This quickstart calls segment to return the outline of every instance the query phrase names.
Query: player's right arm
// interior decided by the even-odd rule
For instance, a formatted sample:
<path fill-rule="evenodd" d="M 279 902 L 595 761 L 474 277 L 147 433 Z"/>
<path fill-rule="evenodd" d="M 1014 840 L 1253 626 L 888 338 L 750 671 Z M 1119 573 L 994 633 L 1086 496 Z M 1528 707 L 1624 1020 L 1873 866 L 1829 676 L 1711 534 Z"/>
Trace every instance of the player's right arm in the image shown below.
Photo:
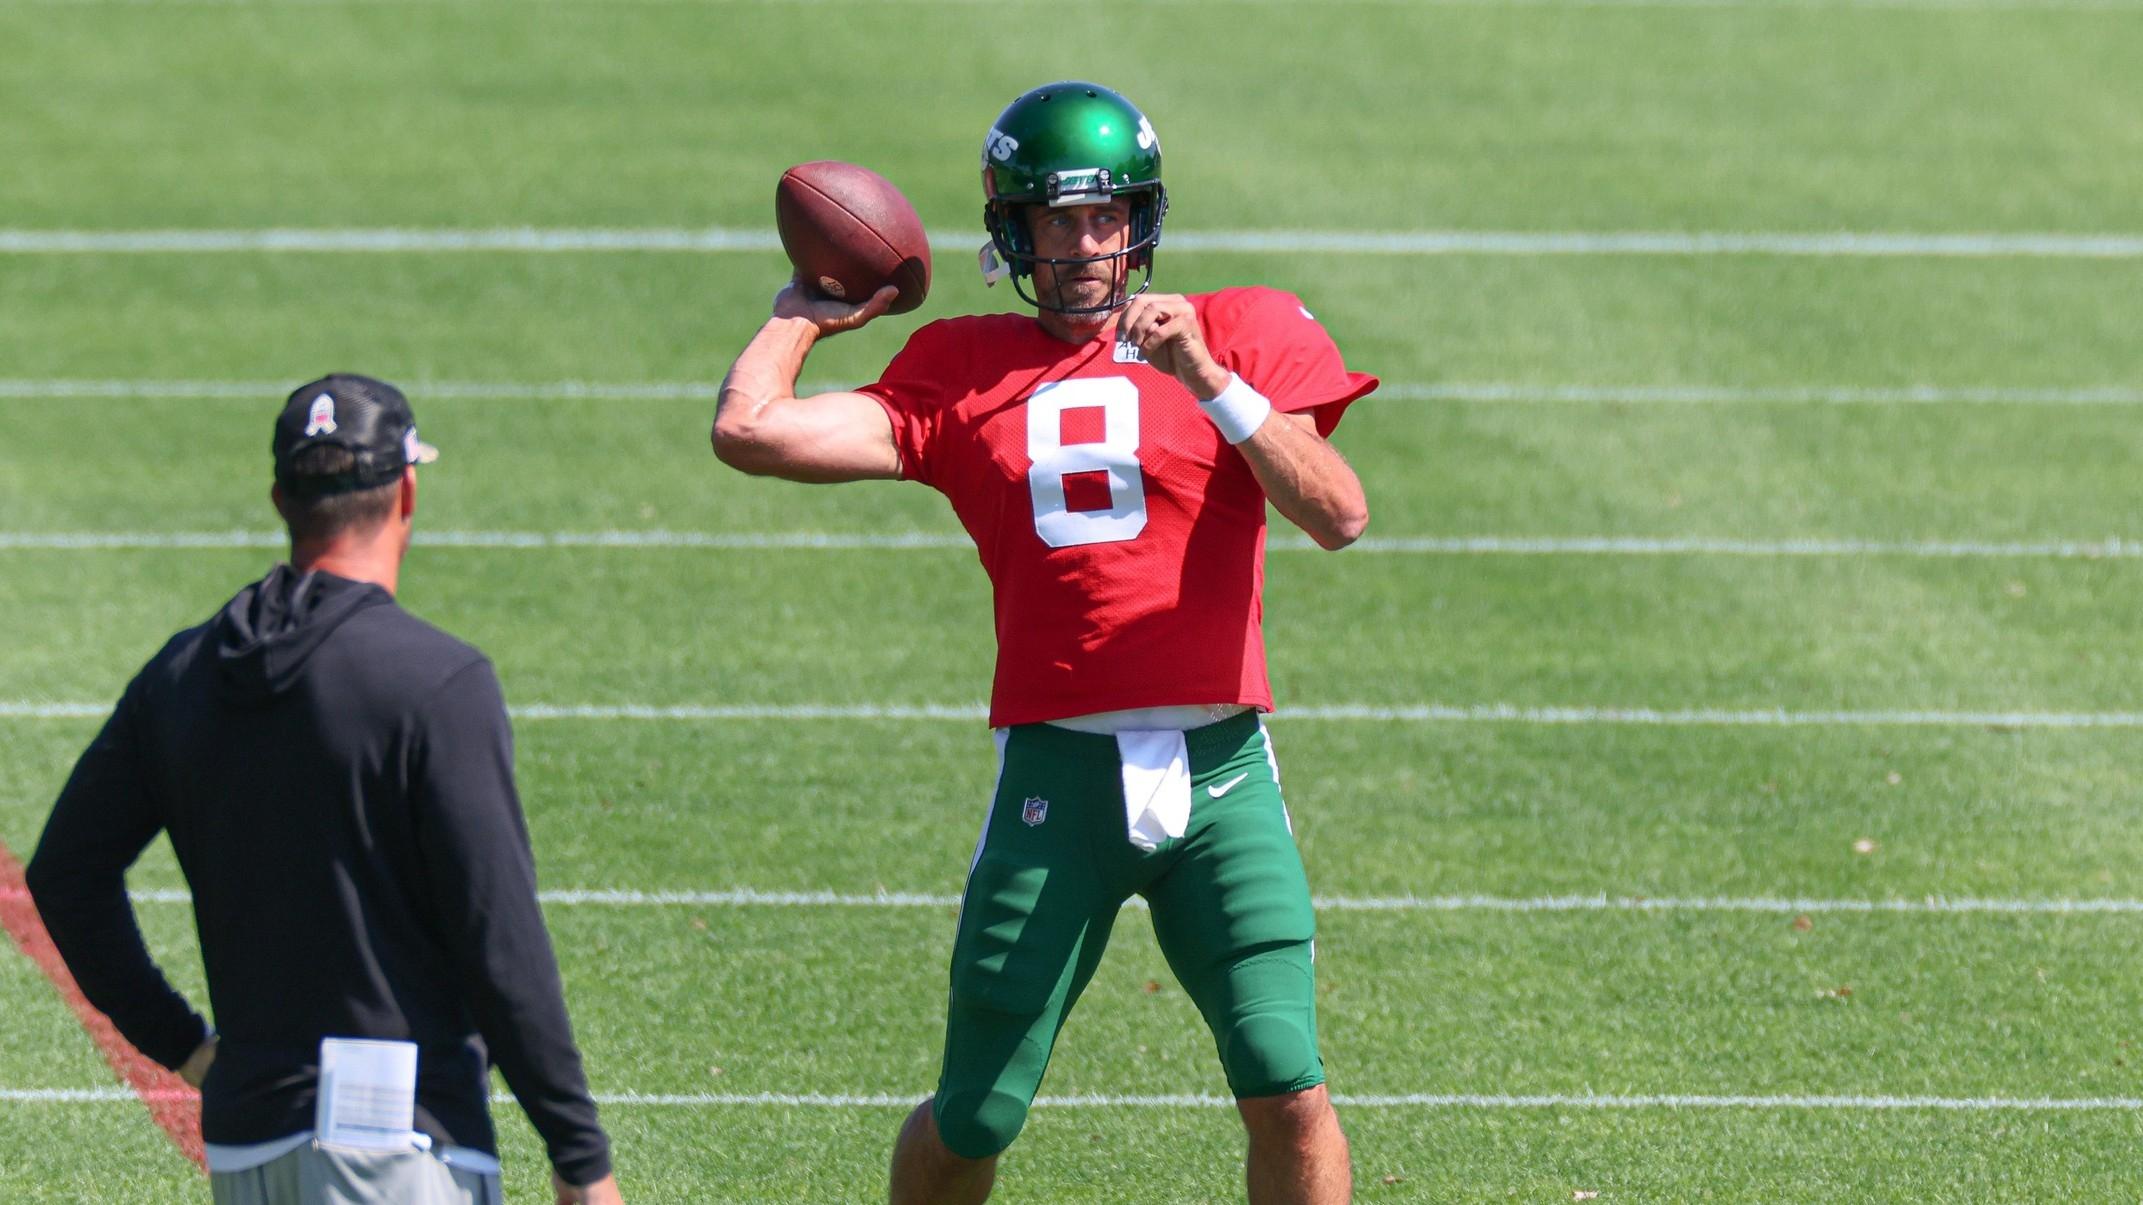
<path fill-rule="evenodd" d="M 832 392 L 796 397 L 795 385 L 809 351 L 819 339 L 860 327 L 886 312 L 899 293 L 889 285 L 860 306 L 810 296 L 792 281 L 776 295 L 772 315 L 739 356 L 723 381 L 711 438 L 716 457 L 744 473 L 817 484 L 898 477 L 902 466 L 889 417 L 876 398 L 858 392 Z"/>

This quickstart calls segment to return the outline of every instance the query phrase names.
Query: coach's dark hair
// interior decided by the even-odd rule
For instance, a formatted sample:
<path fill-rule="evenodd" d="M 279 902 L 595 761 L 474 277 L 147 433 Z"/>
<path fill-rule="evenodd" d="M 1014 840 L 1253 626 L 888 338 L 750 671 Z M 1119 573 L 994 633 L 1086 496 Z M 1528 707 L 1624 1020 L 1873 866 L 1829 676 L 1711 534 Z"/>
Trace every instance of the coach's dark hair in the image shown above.
<path fill-rule="evenodd" d="M 325 444 L 300 450 L 280 480 L 283 491 L 282 515 L 294 543 L 316 542 L 343 534 L 377 527 L 395 513 L 400 479 L 372 488 L 320 493 L 306 489 L 306 479 L 334 480 L 356 470 L 355 456 L 346 449 Z"/>

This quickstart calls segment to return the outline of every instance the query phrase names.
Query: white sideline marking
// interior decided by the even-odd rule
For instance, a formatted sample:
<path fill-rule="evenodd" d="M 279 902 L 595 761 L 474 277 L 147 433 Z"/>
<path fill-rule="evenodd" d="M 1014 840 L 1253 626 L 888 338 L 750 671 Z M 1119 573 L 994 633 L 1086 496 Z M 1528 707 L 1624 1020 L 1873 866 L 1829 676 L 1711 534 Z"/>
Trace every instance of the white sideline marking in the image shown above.
<path fill-rule="evenodd" d="M 1311 0 L 1316 8 L 1445 8 L 1706 9 L 1781 12 L 1840 10 L 1920 11 L 1933 13 L 1971 11 L 2037 11 L 2138 12 L 2133 0 L 1778 0 L 1768 3 L 1757 0 Z M 417 7 L 479 7 L 483 0 L 0 0 L 0 8 L 21 7 L 93 8 L 98 7 L 353 7 L 376 6 Z M 664 7 L 775 7 L 791 5 L 823 6 L 841 4 L 884 6 L 889 0 L 590 0 L 595 3 Z M 1147 0 L 1152 5 L 1220 8 L 1284 4 L 1302 8 L 1302 0 Z M 1017 5 L 1024 0 L 906 0 L 912 8 Z M 498 0 L 502 7 L 519 0 Z M 563 7 L 571 0 L 550 0 Z"/>
<path fill-rule="evenodd" d="M 1337 721 L 1696 727 L 1971 727 L 2001 729 L 2143 729 L 2143 711 L 2083 712 L 1910 710 L 1664 709 L 1577 706 L 1541 707 L 1506 704 L 1329 704 L 1279 707 L 1275 720 L 1304 722 Z M 565 705 L 536 703 L 509 707 L 513 718 L 524 721 L 569 720 L 701 721 L 710 720 L 824 720 L 984 722 L 988 711 L 981 704 L 761 704 L 705 705 L 599 704 Z M 110 714 L 109 703 L 0 700 L 0 719 L 52 719 L 97 718 Z"/>
<path fill-rule="evenodd" d="M 2120 233 L 1705 232 L 1647 231 L 1398 231 L 1266 230 L 1191 232 L 1168 237 L 1166 247 L 1176 253 L 1299 254 L 1415 256 L 1726 256 L 2098 259 L 2143 259 L 2143 235 Z M 467 228 L 385 228 L 147 229 L 143 230 L 0 229 L 0 254 L 399 253 L 692 253 L 779 252 L 775 232 L 762 228 L 697 227 L 581 228 L 535 227 Z M 962 234 L 932 239 L 934 252 L 971 254 L 981 239 Z"/>
<path fill-rule="evenodd" d="M 1837 899 L 1777 897 L 1667 897 L 1588 895 L 1509 897 L 1474 894 L 1445 896 L 1314 896 L 1314 907 L 1329 912 L 1488 912 L 1517 913 L 1651 912 L 1884 914 L 2143 915 L 2143 900 L 2116 898 L 2064 898 L 2044 899 L 1929 896 L 1915 899 Z M 905 892 L 847 893 L 828 891 L 771 891 L 746 888 L 715 890 L 571 889 L 539 890 L 539 900 L 548 905 L 570 907 L 815 907 L 896 909 L 940 909 L 958 906 L 956 894 Z M 183 888 L 130 889 L 129 896 L 136 904 L 190 904 L 192 894 Z M 1146 905 L 1136 897 L 1126 905 L 1136 910 Z"/>
<path fill-rule="evenodd" d="M 2114 537 L 2098 540 L 1999 541 L 1951 540 L 1905 541 L 1803 538 L 1774 540 L 1694 537 L 1539 536 L 1412 537 L 1366 537 L 1350 547 L 1352 554 L 1559 556 L 1907 557 L 1925 559 L 2019 558 L 2040 559 L 2143 559 L 2143 541 Z M 854 550 L 968 550 L 972 542 L 963 534 L 948 532 L 837 533 L 821 532 L 699 532 L 654 529 L 575 532 L 509 531 L 419 531 L 413 539 L 420 546 L 483 549 L 609 548 L 614 549 Z M 0 532 L 0 550 L 86 551 L 123 550 L 281 548 L 288 538 L 277 532 L 236 530 L 176 532 Z M 1281 552 L 1317 551 L 1317 545 L 1299 534 L 1275 533 L 1268 547 Z"/>
<path fill-rule="evenodd" d="M 1982 404 L 1990 405 L 2143 406 L 2143 388 L 2127 386 L 2033 387 L 1915 385 L 1894 387 L 1803 385 L 1753 386 L 1540 384 L 1519 382 L 1384 382 L 1371 400 L 1489 403 L 1648 404 L 1808 404 L 1850 406 Z M 288 381 L 60 378 L 56 379 L 0 378 L 0 400 L 215 400 L 272 401 L 288 393 Z M 476 400 L 712 401 L 719 397 L 718 383 L 690 381 L 603 382 L 567 380 L 547 382 L 421 381 L 408 386 L 407 392 L 423 401 Z M 824 382 L 802 386 L 805 393 L 853 388 L 853 383 Z"/>
<path fill-rule="evenodd" d="M 2132 1111 L 2143 1109 L 2143 1098 L 2121 1097 L 2068 1098 L 1985 1096 L 1601 1094 L 1369 1094 L 1333 1093 L 1334 1104 L 1354 1108 L 1501 1109 L 1581 1109 L 1894 1110 L 2041 1112 Z M 771 1106 L 793 1108 L 912 1108 L 923 1094 L 755 1093 L 646 1093 L 629 1091 L 592 1094 L 598 1105 L 683 1108 Z M 1208 1094 L 1080 1094 L 1039 1096 L 1033 1103 L 1041 1108 L 1233 1108 L 1233 1098 Z M 123 1103 L 142 1099 L 125 1087 L 91 1088 L 0 1088 L 0 1103 Z M 493 1095 L 494 1104 L 511 1105 L 515 1100 L 508 1092 Z"/>

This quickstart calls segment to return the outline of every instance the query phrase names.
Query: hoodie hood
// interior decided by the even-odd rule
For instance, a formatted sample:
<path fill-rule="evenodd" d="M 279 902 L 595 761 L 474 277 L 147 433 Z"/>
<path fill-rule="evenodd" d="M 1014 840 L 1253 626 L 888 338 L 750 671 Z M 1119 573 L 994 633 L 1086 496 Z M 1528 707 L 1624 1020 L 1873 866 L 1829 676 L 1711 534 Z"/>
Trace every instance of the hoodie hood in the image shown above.
<path fill-rule="evenodd" d="M 350 617 L 369 607 L 392 604 L 392 596 L 377 584 L 354 581 L 323 572 L 299 573 L 284 563 L 231 599 L 213 624 L 223 694 L 234 702 L 263 705 L 298 682 L 312 654 Z"/>

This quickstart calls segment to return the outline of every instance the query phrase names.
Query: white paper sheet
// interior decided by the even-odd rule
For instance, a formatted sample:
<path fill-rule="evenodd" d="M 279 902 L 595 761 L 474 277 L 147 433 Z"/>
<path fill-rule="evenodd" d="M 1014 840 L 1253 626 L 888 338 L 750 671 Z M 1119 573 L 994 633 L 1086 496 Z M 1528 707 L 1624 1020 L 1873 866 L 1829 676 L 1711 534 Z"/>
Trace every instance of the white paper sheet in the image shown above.
<path fill-rule="evenodd" d="M 413 1129 L 418 1047 L 410 1042 L 362 1039 L 326 1038 L 321 1043 L 316 1139 L 326 1145 L 401 1151 L 429 1149 L 431 1139 Z"/>

